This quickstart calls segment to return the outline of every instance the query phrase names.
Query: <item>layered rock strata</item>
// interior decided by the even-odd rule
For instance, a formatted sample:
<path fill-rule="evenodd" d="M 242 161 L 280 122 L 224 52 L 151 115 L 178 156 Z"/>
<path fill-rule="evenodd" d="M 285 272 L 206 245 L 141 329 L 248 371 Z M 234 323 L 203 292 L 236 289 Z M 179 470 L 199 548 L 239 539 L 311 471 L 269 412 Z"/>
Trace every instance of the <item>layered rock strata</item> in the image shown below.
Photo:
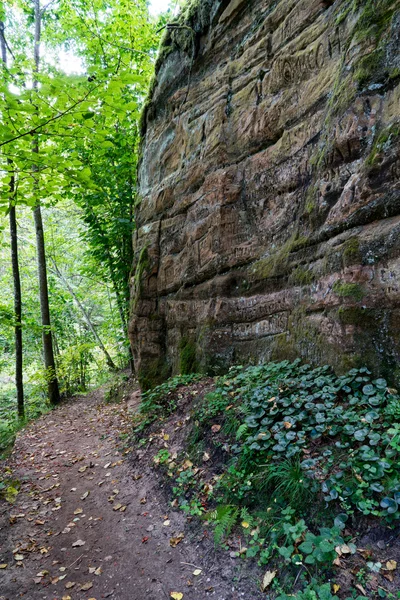
<path fill-rule="evenodd" d="M 396 0 L 205 0 L 193 3 L 164 39 L 150 101 L 144 114 L 142 154 L 139 172 L 140 188 L 132 288 L 131 340 L 138 374 L 145 388 L 172 373 L 201 369 L 218 373 L 233 364 L 299 357 L 312 363 L 331 363 L 338 371 L 364 363 L 391 380 L 400 379 L 400 181 L 400 2 Z"/>

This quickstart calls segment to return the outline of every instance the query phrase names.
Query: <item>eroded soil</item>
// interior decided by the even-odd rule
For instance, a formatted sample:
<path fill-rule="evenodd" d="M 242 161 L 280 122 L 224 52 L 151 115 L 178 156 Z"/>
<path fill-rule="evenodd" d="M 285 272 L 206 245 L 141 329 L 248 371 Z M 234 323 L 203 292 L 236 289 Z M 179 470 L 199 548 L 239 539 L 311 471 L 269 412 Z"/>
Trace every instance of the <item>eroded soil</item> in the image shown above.
<path fill-rule="evenodd" d="M 215 548 L 210 533 L 199 528 L 192 528 L 183 514 L 172 509 L 157 474 L 145 460 L 141 463 L 135 450 L 133 459 L 121 440 L 121 434 L 128 434 L 131 430 L 129 411 L 135 411 L 138 396 L 134 394 L 130 402 L 108 405 L 103 402 L 103 390 L 97 390 L 89 395 L 72 400 L 33 423 L 20 433 L 12 454 L 2 470 L 11 469 L 13 478 L 22 484 L 14 505 L 2 502 L 0 506 L 0 599 L 65 600 L 111 598 L 115 600 L 156 600 L 173 597 L 171 592 L 183 593 L 183 600 L 198 600 L 213 597 L 219 600 L 237 600 L 244 597 L 256 600 L 263 597 L 258 588 L 259 573 Z M 182 538 L 175 547 L 171 546 L 171 539 Z"/>

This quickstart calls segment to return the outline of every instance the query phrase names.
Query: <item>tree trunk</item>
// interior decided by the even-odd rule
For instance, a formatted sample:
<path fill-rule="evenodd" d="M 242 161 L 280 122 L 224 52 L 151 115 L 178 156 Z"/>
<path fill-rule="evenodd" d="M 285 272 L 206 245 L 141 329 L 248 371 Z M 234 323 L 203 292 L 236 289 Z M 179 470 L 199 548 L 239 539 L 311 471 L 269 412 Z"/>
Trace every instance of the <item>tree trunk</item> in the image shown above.
<path fill-rule="evenodd" d="M 81 312 L 91 332 L 96 340 L 106 359 L 106 361 L 109 367 L 114 370 L 117 370 L 117 368 L 98 334 L 91 320 L 89 315 L 80 301 L 78 297 L 75 293 L 73 289 L 66 278 L 62 274 L 58 268 L 58 267 L 53 259 L 54 271 L 55 273 L 66 287 L 69 292 L 75 301 Z"/>
<path fill-rule="evenodd" d="M 45 248 L 43 226 L 40 206 L 36 206 L 33 211 L 36 235 L 39 288 L 41 315 L 43 334 L 42 332 L 44 360 L 48 385 L 48 395 L 49 399 L 52 404 L 57 404 L 60 400 L 59 390 L 54 357 L 48 293 L 47 270 Z"/>
<path fill-rule="evenodd" d="M 23 373 L 23 352 L 22 329 L 22 299 L 20 277 L 19 269 L 18 250 L 16 211 L 15 206 L 10 206 L 9 220 L 10 220 L 11 251 L 14 293 L 14 307 L 15 329 L 15 376 L 17 395 L 18 415 L 21 419 L 25 417 L 24 402 Z M 10 196 L 13 191 L 14 181 L 13 177 L 10 183 Z"/>
<path fill-rule="evenodd" d="M 36 235 L 39 287 L 42 326 L 43 330 L 42 334 L 44 359 L 48 389 L 48 396 L 51 404 L 56 405 L 60 400 L 59 389 L 54 356 L 49 305 L 47 271 L 44 235 L 40 204 L 38 202 L 33 211 Z M 38 88 L 38 80 L 36 75 L 39 71 L 40 53 L 41 21 L 40 0 L 34 0 L 35 28 L 34 50 L 35 72 L 33 87 L 36 91 Z M 39 143 L 36 136 L 32 149 L 34 155 L 39 155 Z M 34 163 L 33 171 L 37 173 L 38 167 Z M 38 188 L 38 180 L 36 180 L 35 186 Z"/>
<path fill-rule="evenodd" d="M 7 158 L 7 164 L 12 175 L 9 186 L 9 196 L 10 200 L 9 211 L 10 235 L 11 245 L 11 257 L 13 278 L 14 296 L 15 343 L 15 379 L 16 385 L 18 414 L 19 418 L 23 419 L 25 415 L 24 404 L 23 372 L 23 352 L 22 329 L 22 298 L 18 254 L 18 248 L 17 227 L 15 201 L 14 195 L 15 191 L 15 174 L 12 161 Z M 7 50 L 4 29 L 4 22 L 0 21 L 0 33 L 1 55 L 4 66 L 7 66 Z"/>

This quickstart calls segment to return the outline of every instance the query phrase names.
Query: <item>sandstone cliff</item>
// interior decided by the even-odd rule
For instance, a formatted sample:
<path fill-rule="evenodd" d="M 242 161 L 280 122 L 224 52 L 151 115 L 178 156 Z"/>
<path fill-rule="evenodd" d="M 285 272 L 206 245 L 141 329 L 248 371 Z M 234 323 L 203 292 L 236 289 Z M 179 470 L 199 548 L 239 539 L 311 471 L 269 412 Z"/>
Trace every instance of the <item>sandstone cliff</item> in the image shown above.
<path fill-rule="evenodd" d="M 217 371 L 231 364 L 299 356 L 313 363 L 332 363 L 338 370 L 365 363 L 392 380 L 400 379 L 398 364 L 400 352 L 400 139 L 400 1 L 394 0 L 205 0 L 193 3 L 165 38 L 157 65 L 155 82 L 143 121 L 143 143 L 140 170 L 140 204 L 138 208 L 130 333 L 138 373 L 145 386 L 167 375 L 196 368 Z"/>

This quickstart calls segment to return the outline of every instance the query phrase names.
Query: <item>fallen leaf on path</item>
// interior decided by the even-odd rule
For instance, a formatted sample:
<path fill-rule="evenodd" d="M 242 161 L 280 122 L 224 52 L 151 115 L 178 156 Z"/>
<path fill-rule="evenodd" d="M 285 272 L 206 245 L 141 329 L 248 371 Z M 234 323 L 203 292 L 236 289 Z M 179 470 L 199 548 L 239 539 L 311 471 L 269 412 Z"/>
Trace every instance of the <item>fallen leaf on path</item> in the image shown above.
<path fill-rule="evenodd" d="M 20 561 L 24 560 L 24 556 L 20 554 L 15 554 L 14 557 L 15 560 Z"/>
<path fill-rule="evenodd" d="M 68 589 L 70 589 L 74 587 L 77 584 L 74 582 L 68 582 L 65 584 L 65 588 Z"/>
<path fill-rule="evenodd" d="M 163 524 L 164 526 L 169 527 L 170 525 L 170 520 L 165 520 Z"/>
<path fill-rule="evenodd" d="M 363 595 L 367 597 L 367 594 L 365 588 L 360 584 L 355 584 L 355 586 Z"/>
<path fill-rule="evenodd" d="M 78 540 L 72 544 L 72 547 L 79 547 L 85 545 L 86 542 L 82 540 Z"/>
<path fill-rule="evenodd" d="M 146 504 L 147 502 L 147 498 L 145 497 L 141 499 L 140 502 L 142 504 Z"/>
<path fill-rule="evenodd" d="M 75 510 L 73 514 L 76 515 L 81 514 L 83 513 L 83 509 L 82 508 L 79 508 L 75 509 Z"/>
<path fill-rule="evenodd" d="M 82 591 L 86 591 L 92 588 L 93 587 L 93 583 L 92 582 L 88 582 L 84 584 L 80 587 L 81 592 Z"/>
<path fill-rule="evenodd" d="M 147 543 L 149 539 L 149 538 L 150 537 L 146 536 L 142 538 L 142 543 Z"/>
<path fill-rule="evenodd" d="M 211 431 L 214 433 L 218 433 L 221 429 L 221 425 L 218 425 L 216 424 L 211 427 Z"/>
<path fill-rule="evenodd" d="M 199 576 L 202 572 L 202 570 L 200 569 L 196 569 L 193 573 L 194 576 Z"/>
<path fill-rule="evenodd" d="M 203 457 L 203 462 L 206 462 L 210 460 L 210 455 L 206 452 L 204 452 Z"/>
<path fill-rule="evenodd" d="M 3 563 L 1 564 L 0 565 L 0 569 L 5 569 L 9 566 L 8 565 L 7 563 Z"/>
<path fill-rule="evenodd" d="M 389 560 L 386 564 L 386 566 L 387 570 L 392 571 L 396 569 L 397 567 L 397 562 L 394 560 Z"/>
<path fill-rule="evenodd" d="M 67 595 L 69 596 L 64 596 L 63 595 L 62 600 L 71 600 L 71 596 Z"/>
<path fill-rule="evenodd" d="M 81 500 L 84 500 L 89 496 L 90 492 L 88 491 L 87 491 L 81 496 Z"/>
<path fill-rule="evenodd" d="M 339 591 L 341 586 L 337 584 L 333 584 L 333 591 L 335 595 L 338 591 Z"/>
<path fill-rule="evenodd" d="M 170 546 L 172 547 L 176 547 L 184 538 L 184 534 L 182 533 L 180 533 L 175 537 L 170 538 Z"/>
<path fill-rule="evenodd" d="M 265 575 L 264 576 L 262 583 L 261 588 L 263 592 L 267 589 L 272 582 L 275 577 L 277 573 L 277 571 L 267 571 Z"/>
<path fill-rule="evenodd" d="M 121 509 L 122 508 L 122 504 L 118 503 L 117 504 L 113 506 L 113 511 L 117 511 Z"/>
<path fill-rule="evenodd" d="M 179 592 L 172 592 L 171 591 L 170 596 L 173 600 L 182 600 L 183 596 L 183 593 Z"/>
<path fill-rule="evenodd" d="M 86 471 L 87 467 L 85 466 L 81 467 L 77 470 L 81 473 L 82 473 Z"/>

